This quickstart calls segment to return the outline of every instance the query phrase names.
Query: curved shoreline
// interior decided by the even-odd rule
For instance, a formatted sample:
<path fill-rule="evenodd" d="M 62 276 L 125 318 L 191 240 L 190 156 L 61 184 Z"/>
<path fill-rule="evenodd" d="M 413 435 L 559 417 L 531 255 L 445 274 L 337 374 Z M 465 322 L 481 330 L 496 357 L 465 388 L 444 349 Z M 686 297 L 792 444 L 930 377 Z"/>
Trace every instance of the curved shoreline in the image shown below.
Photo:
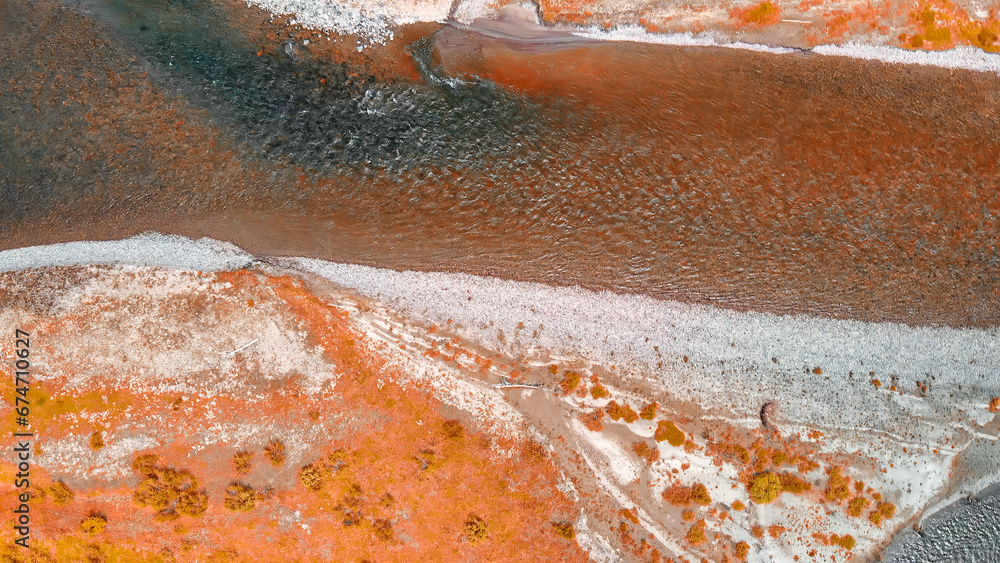
<path fill-rule="evenodd" d="M 514 282 L 462 274 L 403 272 L 296 258 L 260 258 L 281 270 L 315 275 L 376 300 L 409 317 L 435 324 L 449 324 L 471 341 L 514 353 L 517 346 L 585 355 L 590 360 L 641 373 L 666 360 L 666 372 L 677 370 L 682 379 L 711 377 L 712 382 L 687 391 L 675 381 L 670 392 L 714 412 L 719 409 L 751 412 L 764 397 L 781 397 L 785 429 L 804 427 L 888 437 L 890 444 L 930 447 L 941 439 L 930 427 L 960 407 L 987 424 L 985 407 L 972 401 L 968 387 L 996 388 L 996 328 L 988 330 L 918 328 L 812 318 L 739 313 L 708 307 L 656 301 L 652 298 Z M 0 270 L 79 265 L 97 262 L 213 271 L 248 267 L 259 260 L 231 245 L 205 239 L 195 241 L 181 237 L 149 234 L 121 241 L 73 243 L 0 252 Z M 903 395 L 886 403 L 870 385 L 846 374 L 851 369 L 874 368 L 880 376 L 895 371 L 900 390 L 913 387 L 911 379 L 922 378 L 936 358 L 953 362 L 941 369 L 927 398 Z M 517 322 L 540 327 L 535 336 L 518 335 Z M 918 436 L 904 437 L 900 429 L 904 420 Z M 894 478 L 917 479 L 900 466 Z M 992 376 L 979 384 L 979 369 Z M 691 363 L 672 357 L 682 353 L 691 357 Z M 974 431 L 974 422 L 954 421 Z M 497 330 L 512 336 L 495 340 Z M 739 397 L 733 397 L 733 388 L 745 389 Z M 914 506 L 915 496 L 899 506 Z M 964 396 L 957 393 L 962 384 L 968 385 Z M 946 479 L 942 491 L 955 487 Z M 822 365 L 821 374 L 808 367 Z M 668 356 L 660 358 L 657 344 Z M 829 412 L 816 410 L 823 403 Z"/>

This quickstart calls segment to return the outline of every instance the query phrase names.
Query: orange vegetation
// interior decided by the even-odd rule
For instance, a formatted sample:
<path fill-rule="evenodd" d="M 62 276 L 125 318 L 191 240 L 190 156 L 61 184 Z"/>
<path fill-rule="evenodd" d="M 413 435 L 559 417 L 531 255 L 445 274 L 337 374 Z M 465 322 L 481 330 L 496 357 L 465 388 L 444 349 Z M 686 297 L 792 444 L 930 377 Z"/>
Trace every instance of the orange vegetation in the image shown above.
<path fill-rule="evenodd" d="M 842 468 L 838 466 L 828 468 L 827 473 L 829 480 L 824 495 L 828 500 L 837 501 L 843 501 L 850 497 L 850 478 L 846 477 L 842 475 Z"/>
<path fill-rule="evenodd" d="M 1000 412 L 1000 398 L 994 397 L 989 401 L 988 409 L 991 413 L 995 413 Z"/>
<path fill-rule="evenodd" d="M 689 487 L 677 485 L 667 488 L 662 495 L 664 499 L 671 504 L 677 506 L 689 506 L 692 502 L 697 505 L 706 506 L 711 503 L 711 498 L 704 484 L 699 483 Z"/>
<path fill-rule="evenodd" d="M 759 26 L 765 26 L 777 23 L 780 19 L 780 10 L 774 3 L 769 0 L 763 0 L 758 4 L 750 8 L 744 9 L 734 9 L 730 14 L 733 19 L 736 19 L 748 24 Z"/>
<path fill-rule="evenodd" d="M 606 388 L 602 385 L 598 383 L 593 386 L 591 390 L 591 394 L 594 399 L 599 399 L 608 397 L 610 394 Z"/>
<path fill-rule="evenodd" d="M 685 537 L 691 545 L 698 545 L 705 542 L 707 539 L 705 532 L 706 526 L 705 520 L 699 520 L 688 532 Z"/>
<path fill-rule="evenodd" d="M 855 546 L 856 542 L 854 537 L 852 535 L 848 534 L 841 536 L 835 534 L 830 535 L 830 544 L 837 545 L 847 550 L 852 550 Z"/>
<path fill-rule="evenodd" d="M 749 544 L 745 541 L 741 541 L 736 544 L 735 549 L 735 556 L 741 560 L 745 560 L 749 552 Z"/>
<path fill-rule="evenodd" d="M 588 429 L 595 432 L 599 432 L 604 429 L 602 420 L 605 413 L 603 409 L 599 408 L 589 413 L 586 413 L 580 416 L 580 419 Z"/>
<path fill-rule="evenodd" d="M 614 401 L 610 401 L 605 408 L 608 415 L 612 420 L 617 421 L 621 419 L 628 423 L 632 423 L 638 420 L 639 416 L 632 407 L 626 404 L 620 405 Z"/>
<path fill-rule="evenodd" d="M 725 461 L 735 464 L 740 463 L 745 464 L 750 462 L 750 455 L 747 449 L 737 444 L 733 444 L 717 442 L 712 442 L 708 444 L 707 451 L 709 455 L 716 456 Z"/>
<path fill-rule="evenodd" d="M 580 383 L 580 375 L 571 371 L 567 371 L 564 376 L 563 380 L 559 383 L 564 393 L 568 394 L 574 391 Z M 554 364 L 551 368 L 555 368 Z"/>
<path fill-rule="evenodd" d="M 659 459 L 659 452 L 657 448 L 651 447 L 644 441 L 638 441 L 633 444 L 633 449 L 638 456 L 646 460 L 651 465 Z"/>
<path fill-rule="evenodd" d="M 396 383 L 400 374 L 386 367 L 374 347 L 347 325 L 345 313 L 325 304 L 293 277 L 269 277 L 245 271 L 212 276 L 233 284 L 226 292 L 250 292 L 255 302 L 293 317 L 339 376 L 334 387 L 307 392 L 299 379 L 277 380 L 251 410 L 239 401 L 217 396 L 210 406 L 195 396 L 178 403 L 176 395 L 119 391 L 139 418 L 165 417 L 178 440 L 137 457 L 133 466 L 141 479 L 133 492 L 124 482 L 89 486 L 73 491 L 58 481 L 51 481 L 37 501 L 45 519 L 33 520 L 33 549 L 39 561 L 153 561 L 168 550 L 189 561 L 269 561 L 293 551 L 304 560 L 327 560 L 331 552 L 343 561 L 522 560 L 584 561 L 586 557 L 572 538 L 571 520 L 579 509 L 556 488 L 561 478 L 551 459 L 523 440 L 469 431 L 445 416 L 441 404 L 420 387 L 404 388 Z M 268 446 L 268 459 L 282 463 L 248 467 L 250 455 L 222 443 L 201 443 L 198 430 L 209 411 L 217 424 L 268 424 L 282 438 L 292 435 L 300 421 L 350 421 L 349 430 L 333 440 L 310 444 L 306 457 L 275 439 Z M 96 412 L 84 393 L 54 380 L 38 385 L 37 391 Z M 58 440 L 81 432 L 66 425 L 53 400 L 46 401 L 52 414 L 39 408 L 39 423 L 46 416 L 47 439 Z M 107 416 L 104 452 L 114 450 L 123 432 L 119 418 Z M 276 515 L 300 511 L 311 527 L 275 527 Z M 0 510 L 11 511 L 11 495 L 0 495 Z M 31 481 L 40 489 L 48 479 L 41 470 Z M 89 519 L 100 514 L 105 524 Z M 497 449 L 515 454 L 500 456 Z"/>
<path fill-rule="evenodd" d="M 635 524 L 639 524 L 640 521 L 634 511 L 630 509 L 622 509 L 621 514 L 622 516 Z"/>

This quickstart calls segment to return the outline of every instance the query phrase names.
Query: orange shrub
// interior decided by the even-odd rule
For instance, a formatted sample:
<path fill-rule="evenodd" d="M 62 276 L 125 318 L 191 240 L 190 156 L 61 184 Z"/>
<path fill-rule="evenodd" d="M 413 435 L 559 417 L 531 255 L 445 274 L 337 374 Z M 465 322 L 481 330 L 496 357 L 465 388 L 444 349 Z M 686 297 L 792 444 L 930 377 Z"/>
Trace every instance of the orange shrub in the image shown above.
<path fill-rule="evenodd" d="M 869 507 L 872 501 L 862 496 L 857 496 L 848 503 L 847 514 L 852 517 L 860 517 L 863 511 Z"/>
<path fill-rule="evenodd" d="M 574 391 L 579 384 L 581 379 L 579 374 L 568 370 L 564 375 L 563 380 L 559 383 L 564 393 L 568 394 Z"/>
<path fill-rule="evenodd" d="M 833 545 L 837 545 L 847 550 L 851 550 L 855 547 L 856 543 L 855 539 L 852 535 L 848 534 L 843 536 L 839 536 L 833 533 L 830 537 L 830 543 Z"/>
<path fill-rule="evenodd" d="M 825 491 L 825 496 L 828 500 L 837 501 L 846 500 L 850 495 L 850 478 L 842 476 L 842 467 L 835 466 L 828 469 L 827 472 L 829 479 L 827 487 Z"/>
<path fill-rule="evenodd" d="M 662 495 L 664 499 L 671 504 L 677 506 L 689 506 L 692 502 L 696 504 L 704 506 L 711 503 L 711 498 L 705 485 L 700 483 L 690 487 L 675 485 L 665 490 Z"/>
<path fill-rule="evenodd" d="M 739 17 L 746 23 L 762 26 L 771 25 L 780 21 L 780 9 L 773 3 L 769 0 L 764 0 L 752 8 L 738 12 Z"/>
<path fill-rule="evenodd" d="M 798 494 L 811 490 L 812 485 L 804 480 L 792 474 L 786 473 L 779 474 L 782 490 L 789 493 Z"/>
<path fill-rule="evenodd" d="M 707 454 L 719 457 L 726 461 L 734 464 L 741 463 L 745 464 L 750 462 L 750 455 L 747 449 L 737 444 L 733 444 L 716 442 L 708 443 Z"/>
<path fill-rule="evenodd" d="M 591 390 L 591 394 L 594 399 L 599 399 L 607 397 L 611 395 L 605 387 L 598 383 L 599 384 L 595 384 Z"/>
<path fill-rule="evenodd" d="M 692 527 L 685 536 L 688 542 L 692 545 L 698 545 L 707 541 L 707 538 L 705 532 L 706 525 L 705 520 L 701 520 Z"/>
<path fill-rule="evenodd" d="M 646 460 L 650 464 L 655 463 L 659 458 L 659 453 L 658 449 L 651 447 L 644 441 L 640 441 L 633 444 L 633 449 L 638 456 Z"/>
<path fill-rule="evenodd" d="M 648 420 L 653 420 L 655 416 L 658 405 L 658 403 L 654 401 L 646 405 L 640 410 L 639 415 L 641 419 Z"/>
<path fill-rule="evenodd" d="M 622 509 L 621 514 L 622 516 L 635 524 L 639 524 L 639 520 L 636 514 L 633 510 L 629 509 Z"/>
<path fill-rule="evenodd" d="M 284 463 L 286 456 L 286 448 L 284 444 L 277 440 L 272 440 L 264 449 L 264 456 L 275 466 L 280 466 Z"/>
<path fill-rule="evenodd" d="M 745 561 L 747 556 L 749 553 L 749 544 L 745 541 L 741 541 L 736 544 L 735 549 L 735 556 L 739 559 Z"/>
<path fill-rule="evenodd" d="M 588 429 L 595 432 L 599 432 L 603 430 L 603 424 L 602 420 L 605 414 L 603 409 L 599 408 L 591 412 L 583 415 L 579 418 Z"/>

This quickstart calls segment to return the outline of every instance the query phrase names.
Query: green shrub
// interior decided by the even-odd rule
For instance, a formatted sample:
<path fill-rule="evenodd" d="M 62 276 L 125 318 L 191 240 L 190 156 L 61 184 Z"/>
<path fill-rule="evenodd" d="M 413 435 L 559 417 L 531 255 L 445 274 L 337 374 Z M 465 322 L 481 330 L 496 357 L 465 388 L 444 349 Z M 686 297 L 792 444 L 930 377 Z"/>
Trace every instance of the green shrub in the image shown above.
<path fill-rule="evenodd" d="M 159 457 L 154 454 L 145 454 L 136 457 L 133 461 L 132 466 L 133 471 L 143 475 L 148 475 L 154 472 Z"/>
<path fill-rule="evenodd" d="M 182 515 L 192 517 L 200 517 L 206 512 L 208 503 L 208 498 L 206 493 L 193 490 L 185 490 L 178 496 L 176 507 L 176 511 Z"/>

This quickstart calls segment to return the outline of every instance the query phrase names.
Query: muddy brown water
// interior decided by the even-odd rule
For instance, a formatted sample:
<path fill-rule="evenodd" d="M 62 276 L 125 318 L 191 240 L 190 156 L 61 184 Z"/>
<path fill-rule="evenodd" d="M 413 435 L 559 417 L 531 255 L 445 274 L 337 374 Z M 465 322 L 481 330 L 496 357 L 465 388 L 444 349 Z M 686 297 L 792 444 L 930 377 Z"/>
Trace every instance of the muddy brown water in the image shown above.
<path fill-rule="evenodd" d="M 0 58 L 4 91 L 0 99 L 0 248 L 76 240 L 118 238 L 149 230 L 229 240 L 257 254 L 301 255 L 401 269 L 444 270 L 643 294 L 738 309 L 929 325 L 992 326 L 1000 322 L 1000 147 L 997 137 L 1000 81 L 996 75 L 800 54 L 775 55 L 727 49 L 603 43 L 559 46 L 524 45 L 437 25 L 359 59 L 312 46 L 239 3 L 37 2 L 31 5 L 1 0 L 5 49 Z M 389 51 L 405 71 L 391 77 L 372 69 Z M 295 59 L 282 54 L 289 40 L 297 42 Z M 196 34 L 183 31 L 191 21 L 201 22 Z"/>

